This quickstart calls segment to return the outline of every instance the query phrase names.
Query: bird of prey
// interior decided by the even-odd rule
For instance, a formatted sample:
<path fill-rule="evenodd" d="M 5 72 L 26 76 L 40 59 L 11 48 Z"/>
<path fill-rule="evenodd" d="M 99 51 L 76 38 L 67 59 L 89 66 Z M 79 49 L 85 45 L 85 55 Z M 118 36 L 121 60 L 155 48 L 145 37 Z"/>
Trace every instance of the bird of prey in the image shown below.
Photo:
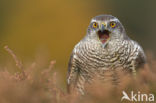
<path fill-rule="evenodd" d="M 85 84 L 90 82 L 94 77 L 94 76 L 99 74 L 101 76 L 101 77 L 105 78 L 105 75 L 101 75 L 100 74 L 104 74 L 106 72 L 105 71 L 118 69 L 117 68 L 119 67 L 125 70 L 132 72 L 132 74 L 136 74 L 136 69 L 143 65 L 146 61 L 146 58 L 144 52 L 142 48 L 137 42 L 130 39 L 126 34 L 126 32 L 123 26 L 119 20 L 115 17 L 111 15 L 100 15 L 93 18 L 92 18 L 87 30 L 86 36 L 75 46 L 73 50 L 69 61 L 67 79 L 67 88 L 70 93 L 74 90 L 78 91 L 79 93 L 84 94 L 84 90 L 85 90 L 84 86 Z"/>

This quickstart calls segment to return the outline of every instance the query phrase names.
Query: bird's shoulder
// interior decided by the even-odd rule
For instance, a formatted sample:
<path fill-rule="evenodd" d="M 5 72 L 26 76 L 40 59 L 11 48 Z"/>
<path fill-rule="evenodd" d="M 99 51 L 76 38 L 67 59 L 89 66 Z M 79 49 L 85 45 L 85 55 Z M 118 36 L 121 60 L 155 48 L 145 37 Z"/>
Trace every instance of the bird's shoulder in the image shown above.
<path fill-rule="evenodd" d="M 141 60 L 140 62 L 141 62 L 145 63 L 146 61 L 146 56 L 142 47 L 137 41 L 131 40 L 127 40 L 131 43 L 132 51 L 133 55 L 135 51 L 136 56 L 137 54 L 136 59 Z"/>
<path fill-rule="evenodd" d="M 91 43 L 91 39 L 90 41 L 84 38 L 84 39 L 81 40 L 75 45 L 73 50 L 72 53 L 74 55 L 78 53 L 87 46 L 89 46 Z"/>
<path fill-rule="evenodd" d="M 137 51 L 143 52 L 143 49 L 141 45 L 136 41 L 132 40 L 128 40 L 129 42 L 129 44 L 130 42 L 133 48 L 139 50 Z"/>

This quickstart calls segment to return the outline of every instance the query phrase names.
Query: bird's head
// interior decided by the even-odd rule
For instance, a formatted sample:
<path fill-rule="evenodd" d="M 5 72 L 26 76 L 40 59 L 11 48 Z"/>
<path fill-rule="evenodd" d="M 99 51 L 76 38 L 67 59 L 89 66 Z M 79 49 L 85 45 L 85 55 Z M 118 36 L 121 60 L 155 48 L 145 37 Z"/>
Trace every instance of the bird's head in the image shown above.
<path fill-rule="evenodd" d="M 127 37 L 125 31 L 124 27 L 122 25 L 119 20 L 115 17 L 110 15 L 100 15 L 98 16 L 97 16 L 93 18 L 92 19 L 88 28 L 88 31 L 87 36 L 88 34 L 91 38 L 96 39 L 100 41 L 101 41 L 101 43 L 105 45 L 106 44 L 110 41 L 116 39 L 123 39 Z"/>

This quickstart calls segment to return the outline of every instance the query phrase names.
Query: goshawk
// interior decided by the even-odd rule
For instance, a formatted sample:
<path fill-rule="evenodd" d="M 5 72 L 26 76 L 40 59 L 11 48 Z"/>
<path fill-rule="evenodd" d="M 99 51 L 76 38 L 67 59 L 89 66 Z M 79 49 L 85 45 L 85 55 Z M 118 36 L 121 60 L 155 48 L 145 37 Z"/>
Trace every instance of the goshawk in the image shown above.
<path fill-rule="evenodd" d="M 106 78 L 105 75 L 100 75 L 105 73 L 105 71 L 112 70 L 114 70 L 119 67 L 123 69 L 124 70 L 130 71 L 135 74 L 137 68 L 138 68 L 145 63 L 145 55 L 143 50 L 141 46 L 136 42 L 130 39 L 126 34 L 126 32 L 123 26 L 119 20 L 115 17 L 111 15 L 100 15 L 93 18 L 92 19 L 88 27 L 86 35 L 74 48 L 70 58 L 68 70 L 67 81 L 67 86 L 69 91 L 72 91 L 72 89 L 76 89 L 78 91 L 82 94 L 84 93 L 84 85 L 88 82 L 92 80 L 95 76 L 99 74 L 101 77 Z"/>

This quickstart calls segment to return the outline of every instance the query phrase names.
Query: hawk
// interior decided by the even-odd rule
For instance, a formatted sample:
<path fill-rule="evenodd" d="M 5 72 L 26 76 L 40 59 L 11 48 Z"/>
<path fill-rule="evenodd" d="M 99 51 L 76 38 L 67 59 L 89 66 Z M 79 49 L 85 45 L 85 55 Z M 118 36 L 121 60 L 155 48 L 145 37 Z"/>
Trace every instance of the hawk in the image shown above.
<path fill-rule="evenodd" d="M 69 61 L 67 79 L 67 88 L 70 93 L 72 90 L 76 90 L 83 94 L 85 89 L 84 86 L 85 84 L 90 82 L 95 76 L 99 74 L 101 77 L 105 78 L 105 76 L 100 74 L 105 74 L 105 71 L 118 69 L 116 68 L 120 67 L 124 70 L 131 71 L 133 75 L 134 74 L 136 73 L 136 69 L 143 65 L 146 61 L 145 55 L 143 50 L 141 46 L 135 41 L 131 40 L 126 34 L 126 32 L 123 26 L 119 20 L 115 17 L 111 15 L 100 15 L 93 18 L 92 19 L 88 27 L 86 35 L 74 48 Z"/>

